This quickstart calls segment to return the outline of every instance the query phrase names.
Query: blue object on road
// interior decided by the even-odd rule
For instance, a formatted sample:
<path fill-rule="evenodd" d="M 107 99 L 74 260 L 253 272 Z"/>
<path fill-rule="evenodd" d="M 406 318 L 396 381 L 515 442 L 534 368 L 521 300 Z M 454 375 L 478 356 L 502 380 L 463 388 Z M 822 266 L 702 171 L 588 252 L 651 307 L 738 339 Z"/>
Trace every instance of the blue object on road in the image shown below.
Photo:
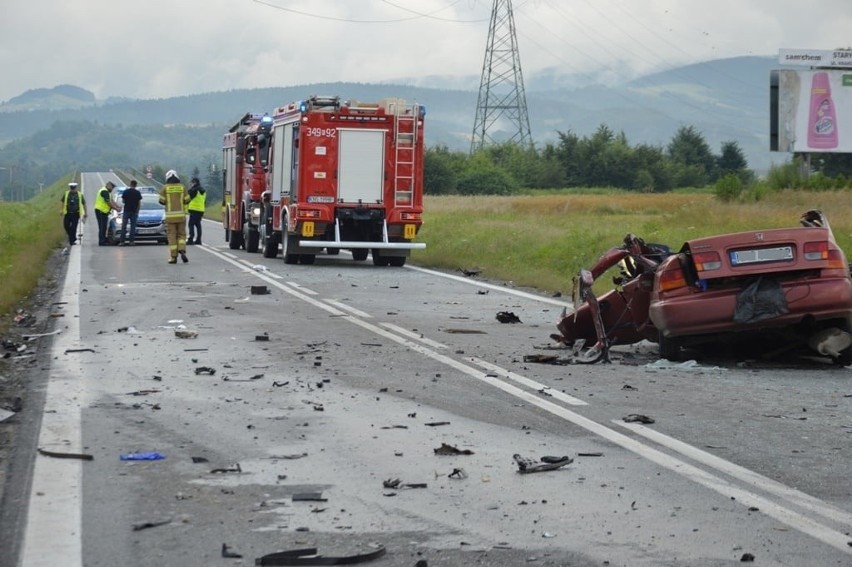
<path fill-rule="evenodd" d="M 119 458 L 123 461 L 157 460 L 161 460 L 166 458 L 166 455 L 158 452 L 144 452 L 140 453 L 134 453 L 122 454 Z"/>

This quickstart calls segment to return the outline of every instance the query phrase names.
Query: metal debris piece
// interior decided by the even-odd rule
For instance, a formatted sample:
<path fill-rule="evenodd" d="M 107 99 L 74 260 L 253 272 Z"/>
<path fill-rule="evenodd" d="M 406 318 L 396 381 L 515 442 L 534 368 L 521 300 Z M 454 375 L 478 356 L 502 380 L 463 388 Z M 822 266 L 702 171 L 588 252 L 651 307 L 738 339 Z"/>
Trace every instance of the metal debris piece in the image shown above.
<path fill-rule="evenodd" d="M 567 456 L 557 457 L 545 456 L 539 461 L 523 457 L 517 453 L 512 456 L 518 466 L 518 472 L 522 474 L 541 472 L 559 469 L 573 462 L 573 459 Z"/>
<path fill-rule="evenodd" d="M 461 450 L 453 446 L 449 445 L 443 442 L 440 447 L 433 450 L 436 455 L 474 455 L 473 451 L 465 449 L 466 450 Z"/>
<path fill-rule="evenodd" d="M 309 548 L 284 551 L 269 554 L 255 559 L 255 566 L 300 566 L 323 565 L 350 565 L 374 560 L 384 555 L 386 551 L 383 546 L 378 546 L 374 551 L 338 557 L 318 555 L 318 548 Z"/>
<path fill-rule="evenodd" d="M 220 468 L 213 469 L 209 472 L 213 474 L 228 473 L 241 473 L 242 471 L 241 467 L 239 463 L 235 463 L 229 467 L 225 468 Z"/>
<path fill-rule="evenodd" d="M 469 277 L 474 277 L 479 275 L 482 271 L 482 269 L 478 268 L 467 269 L 463 268 L 459 268 L 458 270 L 466 276 Z"/>
<path fill-rule="evenodd" d="M 307 492 L 305 493 L 297 493 L 293 494 L 291 498 L 293 502 L 300 501 L 311 501 L 326 502 L 328 499 L 322 496 L 322 492 Z"/>
<path fill-rule="evenodd" d="M 76 348 L 74 349 L 66 349 L 64 352 L 65 354 L 72 353 L 86 352 L 90 352 L 94 353 L 95 351 L 94 349 L 90 348 Z"/>
<path fill-rule="evenodd" d="M 271 293 L 267 286 L 263 285 L 252 285 L 251 288 L 251 295 L 263 295 Z"/>
<path fill-rule="evenodd" d="M 497 313 L 496 318 L 500 323 L 521 323 L 520 318 L 513 312 L 502 311 Z"/>
<path fill-rule="evenodd" d="M 267 342 L 269 341 L 269 337 L 268 333 L 263 333 L 263 334 L 255 336 L 255 341 L 262 342 Z"/>
<path fill-rule="evenodd" d="M 194 371 L 196 375 L 203 374 L 211 375 L 215 375 L 216 371 L 214 368 L 205 366 L 201 366 L 203 367 L 196 367 Z"/>
<path fill-rule="evenodd" d="M 177 338 L 186 339 L 192 339 L 197 338 L 198 334 L 197 331 L 190 330 L 184 329 L 175 329 L 174 333 Z"/>
<path fill-rule="evenodd" d="M 139 531 L 147 529 L 161 526 L 169 524 L 173 521 L 171 519 L 155 522 L 147 522 L 133 525 L 133 531 Z"/>
<path fill-rule="evenodd" d="M 79 453 L 59 452 L 51 451 L 39 448 L 38 451 L 40 455 L 56 458 L 74 459 L 87 460 L 93 460 L 94 458 L 92 455 Z"/>
<path fill-rule="evenodd" d="M 634 423 L 653 424 L 656 421 L 654 419 L 642 414 L 630 414 L 624 417 L 623 422 Z"/>
<path fill-rule="evenodd" d="M 454 468 L 452 472 L 448 474 L 448 478 L 455 479 L 464 479 L 468 478 L 466 471 L 462 468 Z"/>
<path fill-rule="evenodd" d="M 468 329 L 452 328 L 443 329 L 444 332 L 452 334 L 487 334 L 485 331 L 479 330 Z"/>
<path fill-rule="evenodd" d="M 559 365 L 569 365 L 573 361 L 569 358 L 563 358 L 556 355 L 532 354 L 534 355 L 524 355 L 523 362 L 530 363 L 535 363 Z"/>
<path fill-rule="evenodd" d="M 221 556 L 224 558 L 242 558 L 242 555 L 231 550 L 231 548 L 224 542 L 221 549 Z"/>
<path fill-rule="evenodd" d="M 576 454 L 579 457 L 602 457 L 604 453 L 600 452 L 580 452 Z"/>
<path fill-rule="evenodd" d="M 441 421 L 437 422 L 429 422 L 424 424 L 424 425 L 432 427 L 439 426 L 450 425 L 450 421 Z"/>

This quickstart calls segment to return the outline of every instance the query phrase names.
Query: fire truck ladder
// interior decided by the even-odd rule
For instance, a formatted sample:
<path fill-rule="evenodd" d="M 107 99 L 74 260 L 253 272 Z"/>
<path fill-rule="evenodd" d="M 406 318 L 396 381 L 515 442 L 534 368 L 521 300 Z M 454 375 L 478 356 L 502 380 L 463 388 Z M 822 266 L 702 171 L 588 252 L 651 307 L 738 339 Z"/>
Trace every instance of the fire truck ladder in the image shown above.
<path fill-rule="evenodd" d="M 396 156 L 396 162 L 394 182 L 394 192 L 395 206 L 413 205 L 415 165 L 416 155 L 417 130 L 416 126 L 418 105 L 414 104 L 409 105 L 393 102 L 388 105 L 390 110 L 396 115 L 394 130 L 394 139 Z"/>

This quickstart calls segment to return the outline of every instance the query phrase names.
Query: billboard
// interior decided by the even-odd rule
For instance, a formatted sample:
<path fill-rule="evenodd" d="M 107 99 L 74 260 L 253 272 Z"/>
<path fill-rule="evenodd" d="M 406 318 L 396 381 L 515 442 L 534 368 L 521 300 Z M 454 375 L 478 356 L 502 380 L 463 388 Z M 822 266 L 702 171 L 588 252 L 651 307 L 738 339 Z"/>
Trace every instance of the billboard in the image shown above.
<path fill-rule="evenodd" d="M 852 153 L 852 69 L 812 69 L 808 70 L 785 70 L 773 71 L 772 88 L 777 90 L 777 100 L 773 92 L 771 134 L 772 150 L 787 152 L 809 152 L 820 153 L 827 152 Z"/>

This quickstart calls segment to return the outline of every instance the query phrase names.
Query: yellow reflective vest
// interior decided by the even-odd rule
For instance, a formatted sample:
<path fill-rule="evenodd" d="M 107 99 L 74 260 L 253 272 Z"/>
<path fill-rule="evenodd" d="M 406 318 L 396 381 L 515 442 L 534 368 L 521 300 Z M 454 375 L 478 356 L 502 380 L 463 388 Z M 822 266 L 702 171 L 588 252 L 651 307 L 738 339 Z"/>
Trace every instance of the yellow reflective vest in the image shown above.
<path fill-rule="evenodd" d="M 188 208 L 189 211 L 193 211 L 204 212 L 206 209 L 206 193 L 202 193 L 198 191 L 193 198 L 189 201 Z"/>
<path fill-rule="evenodd" d="M 109 198 L 110 200 L 110 192 L 105 188 L 107 187 L 103 187 L 98 190 L 95 203 L 95 209 L 103 213 L 108 214 L 111 209 Z M 106 194 L 106 198 L 104 198 L 104 194 Z"/>

